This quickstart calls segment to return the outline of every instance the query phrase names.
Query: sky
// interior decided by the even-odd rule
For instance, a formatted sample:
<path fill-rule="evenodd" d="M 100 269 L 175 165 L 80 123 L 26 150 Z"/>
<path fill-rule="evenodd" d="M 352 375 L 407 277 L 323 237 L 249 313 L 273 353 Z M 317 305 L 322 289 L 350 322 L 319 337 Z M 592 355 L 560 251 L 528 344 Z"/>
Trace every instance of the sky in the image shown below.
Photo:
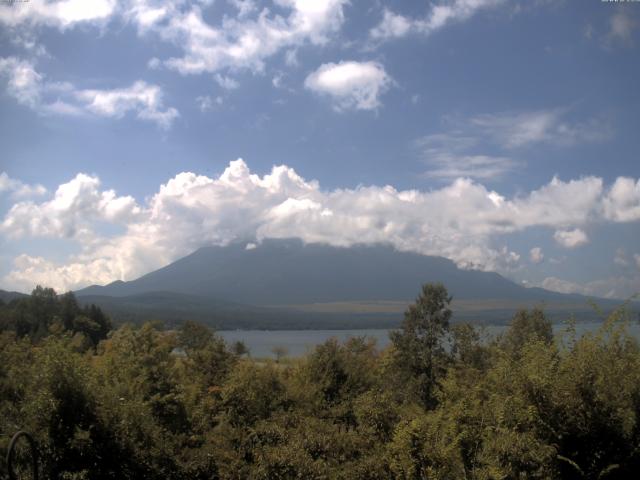
<path fill-rule="evenodd" d="M 205 246 L 293 237 L 340 246 L 384 242 L 401 250 L 448 257 L 462 268 L 496 271 L 522 285 L 622 299 L 640 292 L 640 49 L 640 2 L 609 2 L 597 0 L 452 0 L 430 1 L 326 0 L 0 0 L 0 288 L 28 292 L 38 283 L 63 291 L 139 277 Z"/>

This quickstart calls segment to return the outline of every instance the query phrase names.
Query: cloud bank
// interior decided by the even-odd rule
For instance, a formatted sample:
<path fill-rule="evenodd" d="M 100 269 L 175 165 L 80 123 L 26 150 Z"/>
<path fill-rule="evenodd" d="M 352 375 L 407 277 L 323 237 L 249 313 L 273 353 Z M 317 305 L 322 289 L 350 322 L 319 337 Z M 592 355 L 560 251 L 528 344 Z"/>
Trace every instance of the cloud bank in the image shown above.
<path fill-rule="evenodd" d="M 386 242 L 401 250 L 444 256 L 453 260 L 462 267 L 506 272 L 518 264 L 520 256 L 501 243 L 500 236 L 534 227 L 546 227 L 569 246 L 578 247 L 581 242 L 580 230 L 589 224 L 640 221 L 640 180 L 621 177 L 607 188 L 599 177 L 586 177 L 565 182 L 555 178 L 545 185 L 524 195 L 508 198 L 469 179 L 459 179 L 437 190 L 398 190 L 390 186 L 364 186 L 353 189 L 323 190 L 317 181 L 304 179 L 291 168 L 281 165 L 262 176 L 252 173 L 244 160 L 231 161 L 222 174 L 213 178 L 188 172 L 180 173 L 161 186 L 157 192 L 142 205 L 132 197 L 103 189 L 98 177 L 81 174 L 57 188 L 52 198 L 44 202 L 22 201 L 15 203 L 2 220 L 0 233 L 9 239 L 32 237 L 65 238 L 77 243 L 81 250 L 63 265 L 25 254 L 15 259 L 14 269 L 2 280 L 5 287 L 28 290 L 36 283 L 48 284 L 62 290 L 121 279 L 128 280 L 160 267 L 204 245 L 223 245 L 235 241 L 257 242 L 265 238 L 297 237 L 309 242 L 324 242 L 341 247 L 361 243 Z M 103 224 L 116 226 L 120 233 L 103 233 Z M 541 252 L 531 252 L 532 262 L 542 258 Z"/>

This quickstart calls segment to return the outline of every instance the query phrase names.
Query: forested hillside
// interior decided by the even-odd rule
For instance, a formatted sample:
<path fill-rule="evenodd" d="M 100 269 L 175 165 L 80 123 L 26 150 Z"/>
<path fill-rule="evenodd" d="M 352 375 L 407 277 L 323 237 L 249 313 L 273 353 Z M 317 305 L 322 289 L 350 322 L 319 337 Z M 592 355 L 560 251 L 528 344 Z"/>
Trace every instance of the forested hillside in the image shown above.
<path fill-rule="evenodd" d="M 405 315 L 402 328 L 393 333 L 391 347 L 382 351 L 365 338 L 355 338 L 343 344 L 330 340 L 303 358 L 272 360 L 253 359 L 236 346 L 228 346 L 206 327 L 188 321 L 179 331 L 163 331 L 158 325 L 124 326 L 106 333 L 109 322 L 97 309 L 80 309 L 70 295 L 58 297 L 49 289 L 37 289 L 29 299 L 14 300 L 0 309 L 0 453 L 5 454 L 10 434 L 22 428 L 34 434 L 41 453 L 41 478 L 108 479 L 321 479 L 463 479 L 532 478 L 603 479 L 634 478 L 640 468 L 640 345 L 625 332 L 626 315 L 622 309 L 609 316 L 598 332 L 577 338 L 569 322 L 563 335 L 553 338 L 550 323 L 541 310 L 519 311 L 504 336 L 488 340 L 471 325 L 451 323 L 450 298 L 442 285 L 427 284 Z"/>

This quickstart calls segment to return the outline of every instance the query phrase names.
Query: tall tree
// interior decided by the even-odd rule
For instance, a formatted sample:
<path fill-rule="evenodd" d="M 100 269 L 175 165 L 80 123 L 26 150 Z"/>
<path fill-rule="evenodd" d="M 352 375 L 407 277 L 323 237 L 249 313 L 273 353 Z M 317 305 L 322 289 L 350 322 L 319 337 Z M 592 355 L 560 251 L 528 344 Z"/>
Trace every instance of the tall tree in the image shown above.
<path fill-rule="evenodd" d="M 413 385 L 421 402 L 427 409 L 435 405 L 435 389 L 437 380 L 445 371 L 447 355 L 443 343 L 449 330 L 449 321 L 452 313 L 449 306 L 452 299 L 445 288 L 441 283 L 423 285 L 422 290 L 415 303 L 408 308 L 405 314 L 401 330 L 391 332 L 390 336 L 394 349 L 394 363 Z"/>

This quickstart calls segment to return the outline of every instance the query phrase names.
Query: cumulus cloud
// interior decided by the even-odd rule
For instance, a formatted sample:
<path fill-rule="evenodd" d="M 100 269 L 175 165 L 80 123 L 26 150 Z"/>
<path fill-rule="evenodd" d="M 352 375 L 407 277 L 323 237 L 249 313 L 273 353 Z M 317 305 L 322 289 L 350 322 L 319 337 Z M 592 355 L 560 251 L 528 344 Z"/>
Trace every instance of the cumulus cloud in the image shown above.
<path fill-rule="evenodd" d="M 20 103 L 46 115 L 76 115 L 91 114 L 105 117 L 120 118 L 132 111 L 139 119 L 156 123 L 160 128 L 168 129 L 179 115 L 175 108 L 164 106 L 162 88 L 139 80 L 128 87 L 111 89 L 78 89 L 71 83 L 50 81 L 36 71 L 34 62 L 14 57 L 0 58 L 0 77 L 7 77 L 7 92 Z"/>
<path fill-rule="evenodd" d="M 366 62 L 344 61 L 337 64 L 333 63 L 323 64 L 306 78 L 305 87 L 313 92 L 330 97 L 336 110 L 341 111 L 352 109 L 365 110 L 376 110 L 380 105 L 379 97 L 390 87 L 392 81 L 381 64 L 370 61 Z"/>
<path fill-rule="evenodd" d="M 370 37 L 375 40 L 383 40 L 394 38 L 403 37 L 411 33 L 428 35 L 452 23 L 466 21 L 482 10 L 487 10 L 504 4 L 507 0 L 453 0 L 446 3 L 433 3 L 425 17 L 419 18 L 411 18 L 397 14 L 385 8 L 383 12 L 383 17 L 380 23 L 370 31 Z"/>
<path fill-rule="evenodd" d="M 27 184 L 19 180 L 11 178 L 6 172 L 0 172 L 0 193 L 9 192 L 13 198 L 20 198 L 38 196 L 44 195 L 47 191 L 45 187 L 40 184 Z"/>
<path fill-rule="evenodd" d="M 606 217 L 610 220 L 624 222 L 636 221 L 640 219 L 640 180 L 635 180 L 628 177 L 618 177 L 610 189 L 605 199 L 604 206 L 604 212 Z"/>
<path fill-rule="evenodd" d="M 602 206 L 609 193 L 598 178 L 590 177 L 564 182 L 555 178 L 548 184 L 527 194 L 508 198 L 469 179 L 459 179 L 441 188 L 429 191 L 398 190 L 390 186 L 363 186 L 353 189 L 323 190 L 316 181 L 304 179 L 288 166 L 278 166 L 262 177 L 252 172 L 243 160 L 230 163 L 221 175 L 213 178 L 188 172 L 180 173 L 161 186 L 157 193 L 140 205 L 131 197 L 118 195 L 110 190 L 102 190 L 98 177 L 81 174 L 58 188 L 52 198 L 41 203 L 26 201 L 15 203 L 2 221 L 1 234 L 12 239 L 36 236 L 68 238 L 82 249 L 62 266 L 37 257 L 24 257 L 4 281 L 6 287 L 29 290 L 36 279 L 52 279 L 48 283 L 60 289 L 78 288 L 92 283 L 134 278 L 191 252 L 204 245 L 222 245 L 235 241 L 258 242 L 264 238 L 298 237 L 308 242 L 322 242 L 344 247 L 357 243 L 389 243 L 401 250 L 448 257 L 462 267 L 506 272 L 518 266 L 520 257 L 500 241 L 501 235 L 521 231 L 531 227 L 547 227 L 564 233 L 556 235 L 572 245 L 580 243 L 582 225 L 610 221 Z M 100 224 L 118 225 L 122 233 L 101 234 Z"/>
<path fill-rule="evenodd" d="M 539 247 L 535 247 L 530 250 L 529 255 L 530 262 L 534 264 L 539 264 L 543 262 L 544 260 L 544 254 L 541 248 Z"/>
<path fill-rule="evenodd" d="M 178 111 L 173 107 L 165 108 L 163 102 L 163 93 L 160 87 L 148 84 L 143 81 L 138 81 L 129 87 L 125 88 L 106 90 L 77 90 L 74 95 L 85 109 L 97 115 L 108 117 L 121 118 L 128 112 L 133 111 L 138 118 L 156 123 L 160 127 L 166 129 L 170 128 L 173 122 L 179 115 Z"/>
<path fill-rule="evenodd" d="M 112 281 L 115 273 L 111 260 L 106 258 L 88 259 L 81 263 L 77 262 L 66 265 L 58 265 L 39 256 L 35 257 L 23 254 L 15 259 L 13 263 L 14 268 L 4 279 L 5 283 L 28 291 L 36 285 L 43 285 L 52 286 L 61 291 L 65 291 L 74 286 L 86 284 L 88 277 L 97 284 L 104 284 Z"/>
<path fill-rule="evenodd" d="M 186 75 L 225 70 L 248 69 L 255 72 L 263 71 L 265 60 L 282 51 L 292 51 L 305 45 L 323 45 L 328 42 L 332 34 L 339 30 L 344 20 L 344 7 L 349 0 L 274 0 L 272 7 L 259 7 L 253 0 L 229 0 L 237 9 L 237 17 L 225 16 L 216 24 L 211 23 L 203 13 L 203 7 L 209 6 L 213 2 L 200 0 L 182 0 L 174 2 L 161 2 L 154 0 L 54 0 L 50 1 L 33 1 L 26 5 L 0 4 L 0 23 L 21 32 L 34 31 L 43 26 L 67 29 L 83 24 L 103 26 L 115 17 L 135 26 L 141 36 L 152 35 L 161 40 L 173 44 L 182 54 L 171 58 L 155 59 L 152 64 L 155 69 L 162 65 Z"/>
<path fill-rule="evenodd" d="M 586 234 L 583 230 L 578 228 L 571 230 L 559 230 L 554 233 L 554 239 L 562 246 L 566 248 L 575 248 L 584 244 L 588 243 L 588 238 Z"/>
<path fill-rule="evenodd" d="M 273 13 L 267 7 L 259 11 L 252 2 L 234 2 L 239 8 L 238 18 L 225 17 L 220 25 L 212 25 L 205 20 L 198 4 L 187 4 L 185 9 L 176 4 L 169 4 L 163 12 L 158 12 L 150 26 L 142 23 L 141 19 L 156 7 L 146 1 L 139 2 L 136 10 L 130 12 L 129 16 L 139 27 L 141 33 L 151 32 L 183 49 L 183 56 L 164 59 L 164 65 L 185 75 L 219 71 L 223 69 L 248 69 L 254 71 L 262 71 L 266 59 L 283 50 L 302 46 L 306 44 L 322 45 L 329 41 L 329 35 L 340 28 L 344 19 L 343 8 L 348 0 L 275 0 L 277 8 L 288 12 L 285 16 Z"/>
<path fill-rule="evenodd" d="M 27 236 L 37 236 L 67 238 L 80 238 L 84 240 L 93 238 L 92 223 L 98 221 L 126 224 L 134 220 L 141 211 L 132 196 L 117 196 L 113 190 L 100 191 L 100 180 L 96 177 L 79 173 L 74 179 L 58 187 L 52 199 L 42 203 L 27 201 L 18 202 L 11 207 L 0 226 L 0 232 L 9 237 L 20 238 Z"/>

